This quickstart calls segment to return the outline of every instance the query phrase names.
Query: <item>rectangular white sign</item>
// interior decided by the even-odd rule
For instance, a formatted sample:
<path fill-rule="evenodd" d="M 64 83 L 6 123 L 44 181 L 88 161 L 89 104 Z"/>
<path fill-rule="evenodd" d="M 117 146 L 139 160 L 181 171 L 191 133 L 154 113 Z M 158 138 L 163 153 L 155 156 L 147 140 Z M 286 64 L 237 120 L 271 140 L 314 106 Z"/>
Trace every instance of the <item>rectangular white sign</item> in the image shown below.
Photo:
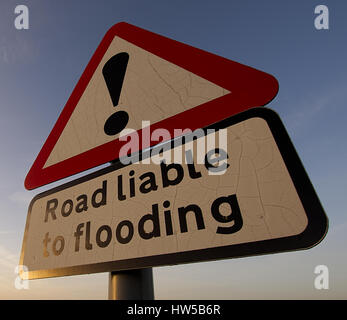
<path fill-rule="evenodd" d="M 232 117 L 210 127 L 218 130 L 215 144 L 207 143 L 209 135 L 200 137 L 189 144 L 184 144 L 157 154 L 156 160 L 123 165 L 119 163 L 36 196 L 30 204 L 24 237 L 20 264 L 24 266 L 22 272 L 24 278 L 38 278 L 98 272 L 112 271 L 217 259 L 294 250 L 312 247 L 324 237 L 327 227 L 327 219 L 302 165 L 279 118 L 273 111 L 263 108 L 255 108 Z M 178 161 L 172 155 L 182 150 L 183 161 Z M 199 143 L 205 147 L 204 151 L 198 150 Z M 223 140 L 218 134 L 224 129 Z"/>

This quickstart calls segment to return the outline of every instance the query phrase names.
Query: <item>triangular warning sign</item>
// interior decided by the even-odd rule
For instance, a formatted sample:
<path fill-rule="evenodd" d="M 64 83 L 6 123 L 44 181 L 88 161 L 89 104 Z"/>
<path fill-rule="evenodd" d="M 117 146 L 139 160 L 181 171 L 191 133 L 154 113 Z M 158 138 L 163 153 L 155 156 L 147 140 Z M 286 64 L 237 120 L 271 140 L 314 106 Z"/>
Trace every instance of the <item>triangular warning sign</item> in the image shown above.
<path fill-rule="evenodd" d="M 126 23 L 118 23 L 107 32 L 88 64 L 28 174 L 25 181 L 25 188 L 33 189 L 108 162 L 117 159 L 121 146 L 127 143 L 118 139 L 120 130 L 129 128 L 140 131 L 142 127 L 142 121 L 150 121 L 151 129 L 162 128 L 169 130 L 189 128 L 193 130 L 204 127 L 252 107 L 265 105 L 274 98 L 278 90 L 278 83 L 273 76 L 249 67 L 147 31 Z"/>

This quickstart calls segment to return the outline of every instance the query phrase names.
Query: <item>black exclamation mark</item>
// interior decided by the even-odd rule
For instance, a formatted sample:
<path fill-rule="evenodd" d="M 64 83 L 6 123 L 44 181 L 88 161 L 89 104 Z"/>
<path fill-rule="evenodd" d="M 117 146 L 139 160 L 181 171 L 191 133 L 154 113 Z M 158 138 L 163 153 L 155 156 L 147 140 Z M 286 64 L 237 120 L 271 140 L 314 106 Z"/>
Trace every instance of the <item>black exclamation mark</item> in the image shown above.
<path fill-rule="evenodd" d="M 129 58 L 128 53 L 122 52 L 114 56 L 107 61 L 102 70 L 103 75 L 114 107 L 118 105 L 119 100 L 125 75 Z M 123 130 L 126 126 L 128 122 L 129 118 L 128 113 L 124 111 L 117 111 L 109 117 L 105 123 L 104 128 L 105 133 L 110 136 L 115 135 Z"/>

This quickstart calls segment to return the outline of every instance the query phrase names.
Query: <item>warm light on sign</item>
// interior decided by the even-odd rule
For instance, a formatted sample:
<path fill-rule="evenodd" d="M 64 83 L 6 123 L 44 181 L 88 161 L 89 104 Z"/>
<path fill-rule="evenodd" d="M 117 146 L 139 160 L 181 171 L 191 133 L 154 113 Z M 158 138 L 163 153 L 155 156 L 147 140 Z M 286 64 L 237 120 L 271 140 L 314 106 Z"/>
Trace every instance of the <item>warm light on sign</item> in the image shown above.
<path fill-rule="evenodd" d="M 136 163 L 125 166 L 119 163 L 85 177 L 43 193 L 34 198 L 30 205 L 27 221 L 20 264 L 26 266 L 30 272 L 21 275 L 35 278 L 110 271 L 224 258 L 307 248 L 319 242 L 326 233 L 327 220 L 314 191 L 278 116 L 270 110 L 258 108 L 247 111 L 209 127 L 219 129 L 213 146 L 203 137 L 155 155 L 161 159 L 158 165 L 152 161 L 148 164 Z M 170 161 L 177 147 L 183 149 L 181 161 Z M 204 139 L 205 149 L 199 159 L 198 145 Z M 222 139 L 218 134 L 223 131 Z"/>
<path fill-rule="evenodd" d="M 33 189 L 120 158 L 119 152 L 124 143 L 119 138 L 123 129 L 131 129 L 139 131 L 143 120 L 150 121 L 153 128 L 163 128 L 169 131 L 172 137 L 175 128 L 189 128 L 193 130 L 205 127 L 253 107 L 267 105 L 278 93 L 278 82 L 273 76 L 258 70 L 145 30 L 126 23 L 118 23 L 109 30 L 96 50 L 62 111 L 57 121 L 27 175 L 24 186 L 28 189 Z M 158 143 L 152 140 L 150 145 L 140 147 L 146 148 Z"/>

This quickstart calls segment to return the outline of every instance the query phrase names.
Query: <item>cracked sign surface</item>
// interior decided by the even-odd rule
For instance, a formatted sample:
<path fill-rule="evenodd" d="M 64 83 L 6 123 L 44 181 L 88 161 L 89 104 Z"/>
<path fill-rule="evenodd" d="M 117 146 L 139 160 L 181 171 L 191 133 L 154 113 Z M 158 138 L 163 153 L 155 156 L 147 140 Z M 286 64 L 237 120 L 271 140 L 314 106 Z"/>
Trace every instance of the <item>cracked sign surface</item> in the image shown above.
<path fill-rule="evenodd" d="M 70 119 L 45 164 L 45 168 L 111 141 L 120 136 L 107 136 L 104 132 L 104 122 L 115 110 L 110 101 L 110 97 L 101 70 L 104 65 L 116 52 L 127 52 L 130 56 L 117 110 L 126 111 L 129 115 L 128 127 L 137 130 L 142 129 L 142 120 L 149 120 L 152 124 L 225 95 L 230 92 L 188 71 L 146 51 L 118 37 L 115 37 L 88 85 L 86 90 L 79 101 Z"/>
<path fill-rule="evenodd" d="M 318 199 L 280 120 L 273 111 L 263 108 L 256 108 L 227 119 L 209 128 L 218 129 L 215 140 L 219 151 L 207 138 L 201 137 L 193 142 L 167 149 L 152 159 L 150 164 L 136 163 L 124 166 L 119 163 L 36 196 L 30 204 L 23 244 L 20 264 L 27 267 L 28 273 L 22 272 L 23 277 L 38 278 L 129 269 L 235 257 L 257 254 L 271 253 L 308 248 L 318 243 L 324 236 L 327 230 L 327 219 Z M 185 158 L 189 154 L 194 161 L 189 165 L 179 161 L 172 156 L 177 148 L 182 148 Z M 202 140 L 205 147 L 200 161 L 197 147 Z M 210 172 L 211 164 L 216 170 L 226 164 L 222 172 Z M 220 144 L 222 131 L 228 139 Z"/>
<path fill-rule="evenodd" d="M 140 130 L 139 135 L 143 126 L 142 121 L 149 121 L 153 129 L 164 128 L 174 137 L 174 129 L 189 128 L 193 130 L 204 127 L 252 107 L 265 105 L 274 98 L 278 90 L 277 80 L 271 75 L 255 69 L 147 31 L 125 23 L 119 23 L 109 30 L 92 57 L 36 159 L 25 180 L 25 188 L 33 189 L 119 158 L 119 150 L 124 143 L 118 139 L 122 129 Z M 105 123 L 112 117 L 114 121 L 108 131 L 104 130 Z M 152 146 L 157 142 L 151 141 Z"/>

